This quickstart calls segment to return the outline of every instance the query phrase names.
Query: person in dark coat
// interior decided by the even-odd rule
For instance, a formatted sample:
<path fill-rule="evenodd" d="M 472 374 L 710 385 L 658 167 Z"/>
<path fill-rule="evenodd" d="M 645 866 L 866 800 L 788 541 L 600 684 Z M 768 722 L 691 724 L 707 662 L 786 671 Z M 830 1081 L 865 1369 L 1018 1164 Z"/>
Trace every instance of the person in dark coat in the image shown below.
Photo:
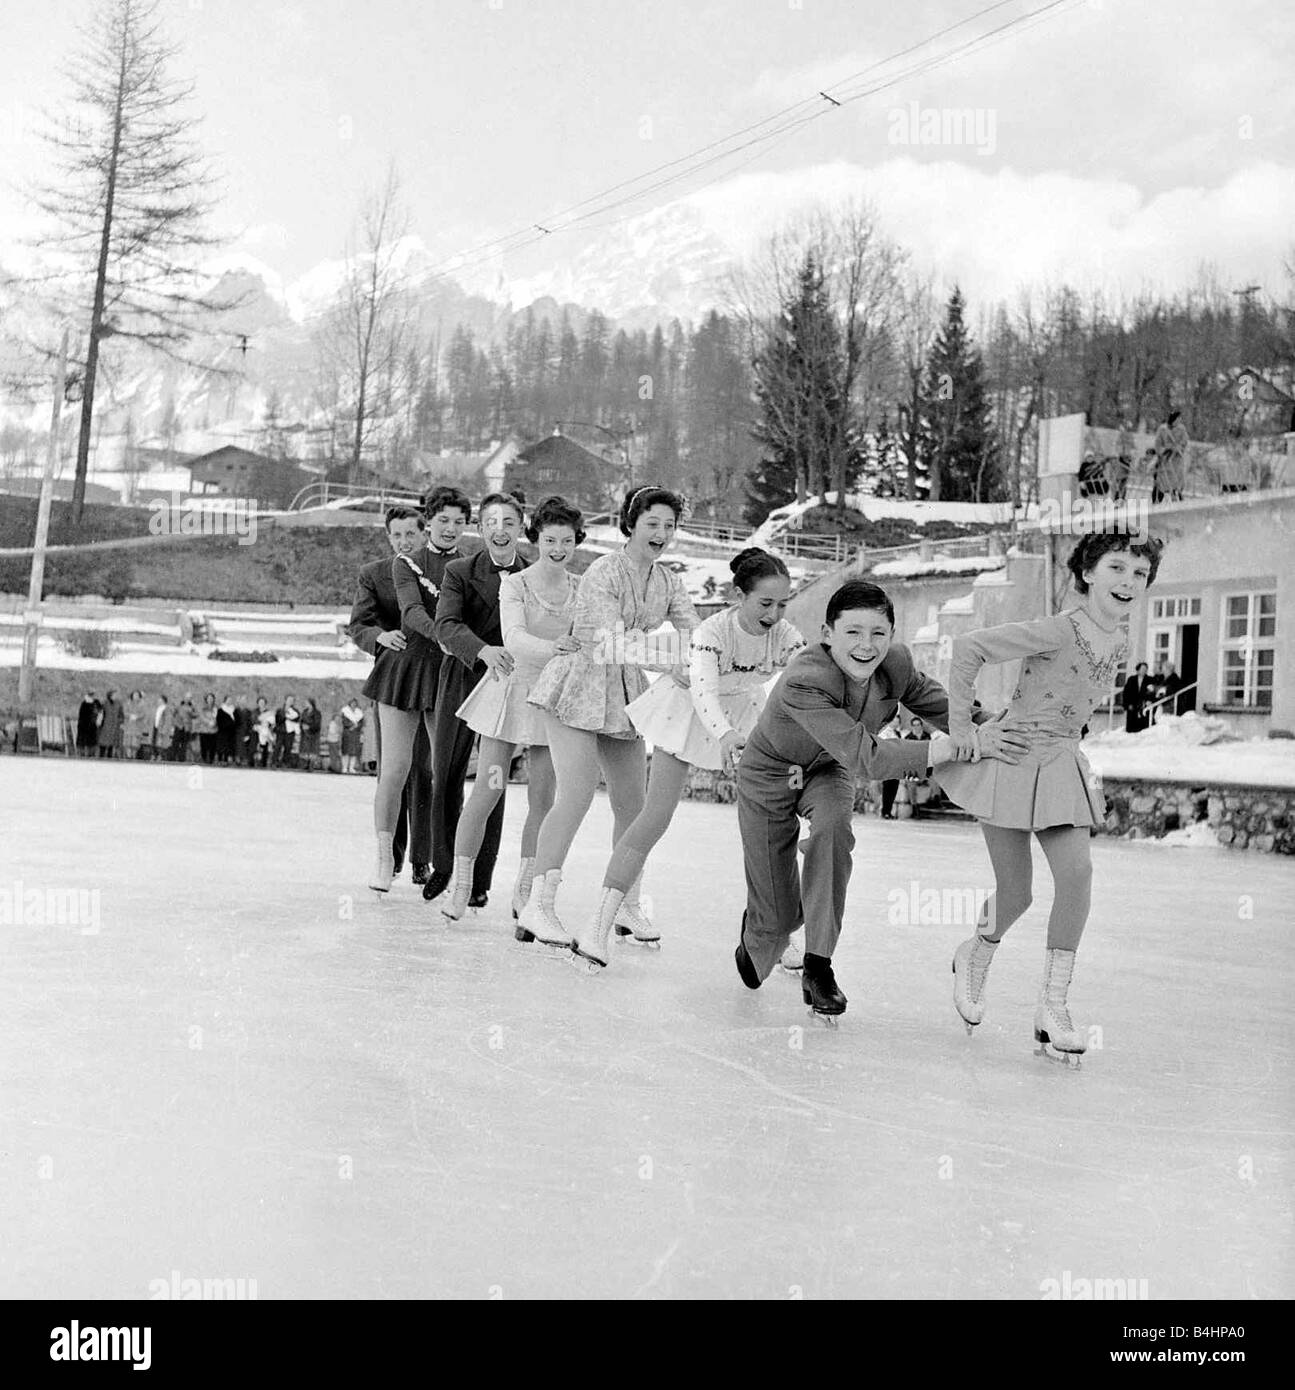
<path fill-rule="evenodd" d="M 456 712 L 481 679 L 488 675 L 505 677 L 512 672 L 513 659 L 503 646 L 499 604 L 500 577 L 525 569 L 528 563 L 515 548 L 525 522 L 522 505 L 515 497 L 503 493 L 486 496 L 479 507 L 479 527 L 485 546 L 474 556 L 447 564 L 433 626 L 434 636 L 448 654 L 439 673 L 433 741 L 433 874 L 422 895 L 430 901 L 448 886 L 453 876 L 455 835 L 463 803 L 463 789 L 475 735 Z M 483 905 L 490 888 L 501 836 L 505 798 L 502 794 L 490 816 L 474 867 L 471 905 Z M 404 616 L 408 582 L 398 579 Z"/>
<path fill-rule="evenodd" d="M 300 753 L 308 771 L 313 771 L 318 767 L 320 758 L 320 740 L 322 725 L 322 714 L 314 697 L 308 697 L 307 708 L 302 712 Z"/>
<path fill-rule="evenodd" d="M 227 765 L 235 761 L 236 739 L 236 724 L 237 708 L 232 697 L 226 694 L 216 711 L 215 757 L 218 764 Z"/>
<path fill-rule="evenodd" d="M 245 693 L 240 702 L 235 706 L 233 715 L 234 725 L 234 761 L 251 768 L 254 764 L 257 745 L 256 720 L 256 711 L 249 695 Z"/>
<path fill-rule="evenodd" d="M 186 693 L 174 712 L 171 761 L 188 762 L 190 744 L 197 721 L 197 711 L 190 693 Z"/>
<path fill-rule="evenodd" d="M 1125 728 L 1128 733 L 1141 732 L 1148 727 L 1150 721 L 1145 707 L 1153 700 L 1155 686 L 1148 673 L 1149 669 L 1147 663 L 1139 662 L 1124 684 L 1121 700 L 1125 715 Z"/>
<path fill-rule="evenodd" d="M 1156 679 L 1156 700 L 1160 701 L 1157 717 L 1161 714 L 1177 715 L 1181 712 L 1177 696 L 1184 683 L 1182 679 L 1177 673 L 1173 663 L 1163 663 Z"/>
<path fill-rule="evenodd" d="M 76 742 L 79 757 L 93 757 L 98 743 L 98 730 L 102 715 L 102 705 L 92 690 L 86 694 L 80 705 L 78 712 Z"/>
<path fill-rule="evenodd" d="M 111 758 L 120 756 L 123 740 L 123 707 L 116 697 L 116 690 L 109 689 L 106 694 L 98 731 L 98 753 L 100 758 Z"/>
<path fill-rule="evenodd" d="M 432 709 L 441 654 L 416 641 L 413 651 L 402 629 L 392 561 L 404 551 L 415 557 L 428 547 L 426 519 L 411 507 L 393 507 L 386 513 L 385 528 L 391 553 L 365 566 L 359 575 L 347 634 L 355 645 L 374 658 L 374 666 L 362 691 L 368 698 L 409 715 Z M 388 715 L 385 722 L 390 729 L 401 723 L 413 723 L 408 773 L 401 787 L 392 835 L 392 872 L 398 876 L 408 856 L 414 883 L 426 883 L 430 874 L 432 773 L 430 741 L 425 719 L 405 720 Z M 429 496 L 437 505 L 436 541 L 424 566 L 430 582 L 437 586 L 445 564 L 458 556 L 457 539 L 470 514 L 470 500 L 456 489 L 441 489 Z M 374 812 L 380 835 L 387 833 L 386 806 L 392 791 L 382 772 L 382 713 L 380 709 L 378 728 L 379 768 Z M 397 732 L 396 758 L 402 756 L 403 730 Z"/>

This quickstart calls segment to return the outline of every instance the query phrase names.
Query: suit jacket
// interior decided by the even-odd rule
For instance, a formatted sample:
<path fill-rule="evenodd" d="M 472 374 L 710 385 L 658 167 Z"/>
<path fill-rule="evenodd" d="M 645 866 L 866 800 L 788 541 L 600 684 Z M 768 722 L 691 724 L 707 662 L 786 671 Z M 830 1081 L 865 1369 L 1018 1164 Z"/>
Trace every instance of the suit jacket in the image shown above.
<path fill-rule="evenodd" d="M 394 556 L 389 555 L 363 566 L 358 575 L 356 592 L 346 632 L 351 641 L 370 656 L 377 656 L 376 638 L 380 633 L 399 629 L 401 625 L 400 607 L 393 575 L 392 561 Z"/>
<path fill-rule="evenodd" d="M 442 700 L 454 700 L 449 710 L 455 710 L 477 684 L 486 668 L 477 658 L 483 646 L 503 646 L 499 604 L 500 579 L 503 574 L 521 572 L 529 563 L 519 555 L 507 570 L 497 569 L 486 549 L 469 558 L 453 561 L 445 567 L 433 628 L 434 636 L 446 653 L 457 659 L 441 666 L 437 709 L 446 708 Z"/>
<path fill-rule="evenodd" d="M 917 670 L 907 646 L 894 643 L 867 683 L 852 682 L 836 664 L 825 644 L 813 644 L 793 659 L 768 698 L 747 746 L 765 759 L 802 768 L 806 774 L 838 763 L 858 780 L 885 779 L 925 774 L 930 753 L 925 740 L 889 739 L 878 741 L 876 734 L 892 720 L 899 705 L 947 733 L 948 727 L 948 694 L 940 684 Z M 973 710 L 973 722 L 982 723 L 989 715 L 977 704 Z"/>

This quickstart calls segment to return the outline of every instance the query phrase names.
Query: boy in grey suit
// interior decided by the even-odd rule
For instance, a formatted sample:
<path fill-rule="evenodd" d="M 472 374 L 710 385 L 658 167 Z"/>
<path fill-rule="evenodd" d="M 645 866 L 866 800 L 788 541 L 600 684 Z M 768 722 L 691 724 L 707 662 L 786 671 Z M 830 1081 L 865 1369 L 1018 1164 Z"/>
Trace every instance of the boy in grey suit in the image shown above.
<path fill-rule="evenodd" d="M 806 942 L 802 996 L 818 1015 L 843 1014 L 847 1000 L 836 985 L 830 962 L 841 930 L 854 838 L 851 826 L 855 781 L 927 775 L 931 767 L 954 759 L 954 747 L 947 734 L 948 694 L 939 683 L 917 671 L 907 647 L 893 643 L 894 607 L 883 590 L 865 580 L 851 580 L 829 599 L 821 642 L 795 657 L 771 694 L 743 751 L 737 774 L 738 806 L 748 897 L 736 959 L 739 974 L 748 988 L 757 989 L 778 962 L 793 930 L 804 921 Z M 981 754 L 1015 763 L 1029 745 L 1017 726 L 998 721 L 981 735 Z M 891 720 L 900 704 L 941 731 L 928 742 L 877 740 L 875 735 Z M 796 865 L 801 815 L 810 819 L 803 875 Z M 977 706 L 972 718 L 980 725 L 992 717 Z"/>

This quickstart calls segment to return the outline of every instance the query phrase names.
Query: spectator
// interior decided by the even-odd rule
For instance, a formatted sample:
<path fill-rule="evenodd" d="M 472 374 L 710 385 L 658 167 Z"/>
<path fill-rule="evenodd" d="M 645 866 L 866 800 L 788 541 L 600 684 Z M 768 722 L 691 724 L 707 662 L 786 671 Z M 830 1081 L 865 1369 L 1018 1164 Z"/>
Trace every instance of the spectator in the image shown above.
<path fill-rule="evenodd" d="M 315 770 L 319 767 L 320 751 L 320 738 L 322 723 L 322 714 L 314 697 L 308 697 L 308 704 L 301 716 L 301 754 L 308 770 Z"/>
<path fill-rule="evenodd" d="M 235 755 L 238 762 L 249 768 L 254 766 L 257 744 L 256 713 L 249 696 L 245 693 L 242 702 L 235 707 Z"/>
<path fill-rule="evenodd" d="M 340 711 L 342 768 L 343 774 L 352 774 L 358 772 L 358 760 L 361 752 L 362 734 L 365 714 L 352 695 Z"/>
<path fill-rule="evenodd" d="M 123 742 L 123 707 L 116 697 L 117 693 L 115 689 L 111 689 L 106 692 L 98 733 L 98 753 L 100 758 L 121 757 Z"/>
<path fill-rule="evenodd" d="M 341 769 L 341 721 L 339 715 L 335 713 L 329 720 L 327 731 L 327 764 L 330 771 Z"/>
<path fill-rule="evenodd" d="M 138 759 L 144 757 L 148 746 L 146 735 L 148 716 L 144 695 L 141 690 L 136 689 L 131 692 L 124 708 L 123 721 L 123 758 Z"/>
<path fill-rule="evenodd" d="M 276 711 L 275 734 L 276 741 L 274 762 L 277 767 L 296 766 L 296 748 L 300 727 L 301 717 L 293 695 L 288 694 L 283 705 Z"/>
<path fill-rule="evenodd" d="M 166 695 L 162 693 L 159 697 L 159 703 L 154 713 L 152 732 L 152 760 L 170 759 L 174 727 L 174 717 Z"/>
<path fill-rule="evenodd" d="M 215 758 L 220 765 L 229 765 L 235 760 L 237 743 L 237 717 L 238 711 L 231 696 L 227 694 L 216 710 Z"/>
<path fill-rule="evenodd" d="M 1128 733 L 1140 732 L 1148 728 L 1149 720 L 1146 707 L 1154 698 L 1155 684 L 1150 677 L 1147 662 L 1139 662 L 1124 685 L 1121 699 L 1125 714 L 1125 728 Z"/>
<path fill-rule="evenodd" d="M 1155 437 L 1156 468 L 1151 501 L 1181 500 L 1185 477 L 1186 458 L 1190 441 L 1185 427 L 1181 422 L 1181 411 L 1170 411 L 1167 421 L 1158 428 Z"/>
<path fill-rule="evenodd" d="M 202 705 L 196 716 L 196 730 L 198 735 L 201 760 L 205 765 L 213 765 L 216 757 L 217 725 L 217 705 L 214 693 L 208 692 L 204 695 Z"/>
<path fill-rule="evenodd" d="M 275 711 L 271 710 L 265 697 L 261 696 L 257 699 L 255 723 L 260 768 L 267 768 L 274 743 L 276 718 Z"/>
<path fill-rule="evenodd" d="M 78 712 L 76 742 L 78 757 L 93 757 L 98 743 L 98 731 L 102 716 L 103 707 L 93 691 L 88 691 L 81 703 Z"/>
<path fill-rule="evenodd" d="M 1177 697 L 1183 685 L 1183 681 L 1177 673 L 1173 662 L 1164 662 L 1157 678 L 1157 699 L 1162 702 L 1159 706 L 1159 713 L 1178 715 L 1180 711 L 1180 703 Z"/>
<path fill-rule="evenodd" d="M 197 721 L 197 713 L 191 694 L 187 692 L 174 711 L 171 761 L 184 763 L 188 760 L 190 744 Z"/>

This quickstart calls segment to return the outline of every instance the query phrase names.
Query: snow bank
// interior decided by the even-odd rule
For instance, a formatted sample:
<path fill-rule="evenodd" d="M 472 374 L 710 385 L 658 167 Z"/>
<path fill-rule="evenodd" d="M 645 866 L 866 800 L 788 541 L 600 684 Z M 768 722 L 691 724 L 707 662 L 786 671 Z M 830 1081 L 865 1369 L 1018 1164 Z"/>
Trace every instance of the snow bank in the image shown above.
<path fill-rule="evenodd" d="M 268 663 L 209 660 L 200 649 L 158 648 L 120 650 L 104 661 L 68 653 L 52 641 L 41 639 L 38 652 L 38 667 L 46 669 L 72 670 L 108 674 L 187 675 L 211 684 L 234 684 L 257 677 L 286 677 L 300 679 L 329 679 L 365 681 L 372 663 L 356 650 L 354 655 L 363 659 L 347 659 L 344 653 L 325 658 L 292 657 Z M 0 668 L 15 668 L 21 665 L 21 646 L 0 646 Z"/>
<path fill-rule="evenodd" d="M 1275 739 L 1238 740 L 1229 736 L 1226 725 L 1218 718 L 1191 712 L 1179 717 L 1165 716 L 1149 729 L 1135 735 L 1114 729 L 1089 736 L 1082 745 L 1086 756 L 1096 771 L 1104 777 L 1151 781 L 1180 782 L 1196 785 L 1242 785 L 1295 788 L 1295 740 Z"/>
<path fill-rule="evenodd" d="M 905 558 L 882 562 L 872 567 L 869 573 L 872 577 L 911 577 L 936 574 L 972 574 L 1005 568 L 1006 561 L 1002 556 L 954 557 L 936 555 L 933 559 Z"/>

